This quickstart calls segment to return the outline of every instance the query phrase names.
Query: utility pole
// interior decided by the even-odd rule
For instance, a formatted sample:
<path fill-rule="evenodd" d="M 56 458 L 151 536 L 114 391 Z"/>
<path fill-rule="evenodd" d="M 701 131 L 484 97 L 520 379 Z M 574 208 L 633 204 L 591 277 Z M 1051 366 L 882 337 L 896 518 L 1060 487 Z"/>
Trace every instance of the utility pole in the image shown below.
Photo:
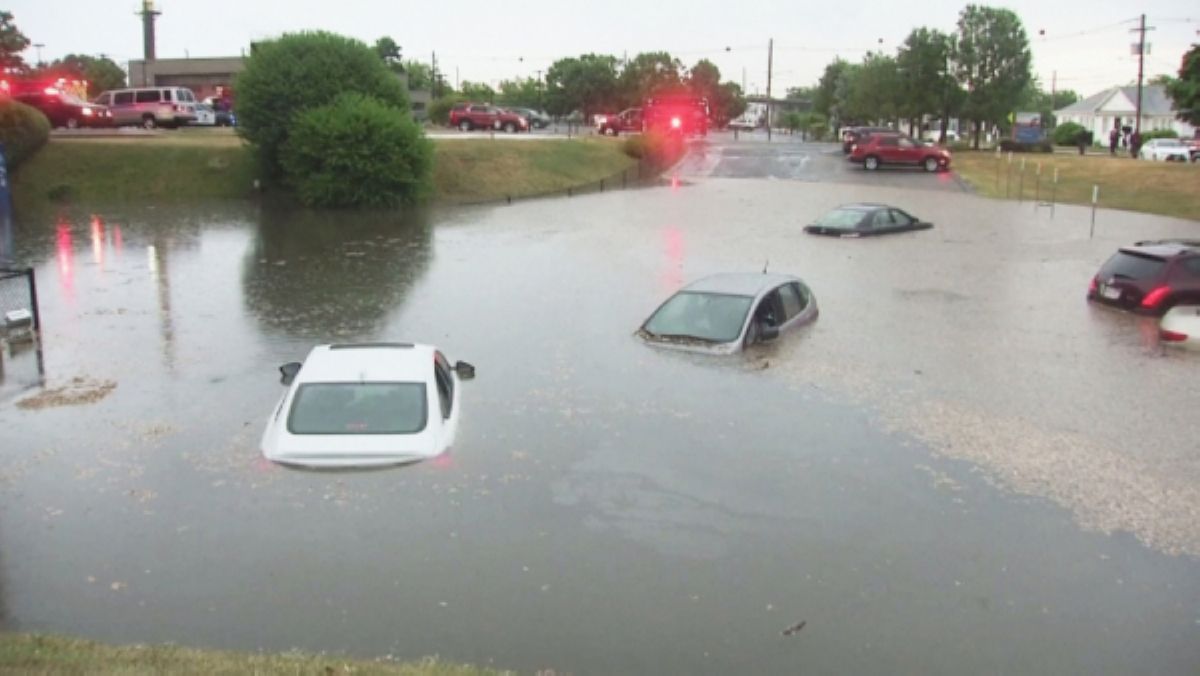
<path fill-rule="evenodd" d="M 771 97 L 772 71 L 773 69 L 773 38 L 769 39 L 768 56 L 767 89 L 766 88 L 767 102 L 767 129 L 768 141 L 771 141 L 772 129 L 772 121 L 773 103 Z"/>
<path fill-rule="evenodd" d="M 1146 14 L 1140 15 L 1140 22 L 1139 27 L 1129 31 L 1139 33 L 1139 39 L 1136 47 L 1139 60 L 1138 65 L 1138 83 L 1136 113 L 1134 133 L 1140 138 L 1140 126 L 1142 115 L 1143 87 L 1144 69 L 1144 57 L 1147 45 L 1145 41 L 1146 31 L 1155 29 L 1146 25 Z"/>
<path fill-rule="evenodd" d="M 542 71 L 540 69 L 536 71 L 538 79 L 537 78 L 538 107 L 537 105 L 539 114 L 543 110 L 542 81 Z"/>
<path fill-rule="evenodd" d="M 437 68 L 436 51 L 431 52 L 431 81 L 430 85 L 432 98 L 438 98 L 438 81 Z"/>
<path fill-rule="evenodd" d="M 42 49 L 46 45 L 43 43 L 34 43 L 32 46 L 36 49 L 37 57 L 37 66 L 40 67 L 43 65 L 42 56 Z"/>

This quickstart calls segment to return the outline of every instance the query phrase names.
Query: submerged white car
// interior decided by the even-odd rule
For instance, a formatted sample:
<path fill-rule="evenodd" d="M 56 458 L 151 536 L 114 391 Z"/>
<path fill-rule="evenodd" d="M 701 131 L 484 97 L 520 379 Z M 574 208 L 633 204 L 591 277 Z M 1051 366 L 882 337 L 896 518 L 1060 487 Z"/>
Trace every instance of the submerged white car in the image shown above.
<path fill-rule="evenodd" d="M 1160 319 L 1160 339 L 1164 344 L 1200 350 L 1200 306 L 1192 305 L 1179 305 L 1172 308 Z"/>
<path fill-rule="evenodd" d="M 260 444 L 264 457 L 276 463 L 315 468 L 364 468 L 410 463 L 436 457 L 450 448 L 454 441 L 460 415 L 459 383 L 474 376 L 474 366 L 460 361 L 452 367 L 442 353 L 432 346 L 404 343 L 323 344 L 313 348 L 304 361 L 281 365 L 281 382 L 289 387 L 268 421 Z"/>

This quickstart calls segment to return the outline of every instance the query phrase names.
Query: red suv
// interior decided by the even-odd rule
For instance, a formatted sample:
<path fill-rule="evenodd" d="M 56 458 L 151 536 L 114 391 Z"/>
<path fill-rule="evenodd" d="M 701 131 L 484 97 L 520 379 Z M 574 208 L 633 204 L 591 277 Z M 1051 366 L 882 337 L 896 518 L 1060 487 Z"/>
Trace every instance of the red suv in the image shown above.
<path fill-rule="evenodd" d="M 951 160 L 951 156 L 948 150 L 916 141 L 906 135 L 895 133 L 873 133 L 853 146 L 847 159 L 851 162 L 862 164 L 866 170 L 875 170 L 884 165 L 914 165 L 923 167 L 928 172 L 943 171 L 948 170 Z"/>
<path fill-rule="evenodd" d="M 1103 265 L 1091 281 L 1087 294 L 1088 300 L 1138 312 L 1159 316 L 1177 304 L 1188 305 L 1200 304 L 1200 240 L 1159 240 L 1138 242 L 1133 246 L 1121 248 Z"/>
<path fill-rule="evenodd" d="M 451 110 L 449 116 L 449 125 L 464 131 L 479 129 L 503 130 L 509 133 L 516 133 L 522 131 L 528 131 L 529 126 L 525 118 L 517 114 L 496 106 L 485 104 L 475 104 L 464 102 L 455 105 Z"/>

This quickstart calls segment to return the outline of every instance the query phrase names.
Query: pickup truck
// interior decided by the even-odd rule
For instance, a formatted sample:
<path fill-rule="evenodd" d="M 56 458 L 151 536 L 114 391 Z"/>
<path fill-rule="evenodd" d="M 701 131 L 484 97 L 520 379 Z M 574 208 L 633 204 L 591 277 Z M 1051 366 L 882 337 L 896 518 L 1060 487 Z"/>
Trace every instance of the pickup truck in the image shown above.
<path fill-rule="evenodd" d="M 641 108 L 629 108 L 616 115 L 609 115 L 597 121 L 597 131 L 601 134 L 615 136 L 622 132 L 641 132 L 643 128 L 643 117 Z"/>
<path fill-rule="evenodd" d="M 502 130 L 509 133 L 515 133 L 529 130 L 528 122 L 522 116 L 493 105 L 483 104 L 476 104 L 463 102 L 455 105 L 451 110 L 449 116 L 449 126 L 458 128 L 463 131 L 471 131 L 477 129 Z"/>

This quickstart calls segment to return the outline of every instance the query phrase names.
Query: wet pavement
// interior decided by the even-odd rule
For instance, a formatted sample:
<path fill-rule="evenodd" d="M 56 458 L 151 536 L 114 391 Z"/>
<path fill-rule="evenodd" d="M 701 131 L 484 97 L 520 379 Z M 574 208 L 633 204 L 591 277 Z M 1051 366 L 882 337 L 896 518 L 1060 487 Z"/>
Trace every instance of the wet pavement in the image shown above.
<path fill-rule="evenodd" d="M 241 205 L 106 210 L 24 218 L 17 242 L 37 268 L 44 315 L 46 387 L 63 395 L 57 401 L 25 383 L 29 353 L 9 358 L 0 406 L 0 628 L 84 635 L 106 640 L 413 657 L 427 654 L 527 671 L 544 668 L 575 673 L 1195 673 L 1200 659 L 1200 470 L 1194 386 L 1200 362 L 1149 342 L 1144 322 L 1083 303 L 1087 279 L 1115 246 L 1134 239 L 1194 233 L 1197 223 L 1103 211 L 1090 241 L 1087 210 L 982 201 L 925 174 L 897 174 L 921 191 L 853 183 L 719 178 L 726 159 L 700 171 L 719 138 L 684 161 L 682 185 L 396 217 L 345 213 L 318 215 Z M 463 390 L 463 424 L 453 453 L 434 462 L 387 471 L 323 473 L 286 470 L 261 461 L 257 440 L 279 394 L 276 365 L 302 357 L 314 342 L 361 339 L 430 341 L 480 369 Z M 688 280 L 713 272 L 755 270 L 768 267 L 804 276 L 822 304 L 820 320 L 777 344 L 725 360 L 658 350 L 640 344 L 631 333 L 662 299 Z M 839 202 L 886 200 L 936 223 L 934 231 L 855 241 L 805 236 L 799 228 Z M 736 175 L 769 175 L 793 161 L 768 150 Z"/>

